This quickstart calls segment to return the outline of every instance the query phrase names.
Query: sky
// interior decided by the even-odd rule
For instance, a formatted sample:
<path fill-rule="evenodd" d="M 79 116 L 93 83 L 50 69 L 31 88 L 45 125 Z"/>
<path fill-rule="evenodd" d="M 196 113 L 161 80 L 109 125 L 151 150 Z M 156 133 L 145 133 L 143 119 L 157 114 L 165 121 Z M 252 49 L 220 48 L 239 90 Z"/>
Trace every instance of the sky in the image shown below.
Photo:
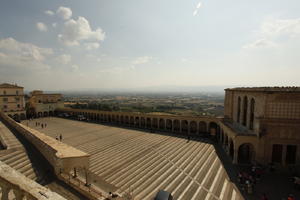
<path fill-rule="evenodd" d="M 104 89 L 152 88 L 211 86 L 300 86 L 300 81 L 300 11 L 300 0 L 263 0 L 242 1 L 230 0 L 225 1 L 217 0 L 94 0 L 84 1 L 80 0 L 0 0 L 0 82 L 16 83 L 28 90 L 38 89 L 45 90 Z"/>

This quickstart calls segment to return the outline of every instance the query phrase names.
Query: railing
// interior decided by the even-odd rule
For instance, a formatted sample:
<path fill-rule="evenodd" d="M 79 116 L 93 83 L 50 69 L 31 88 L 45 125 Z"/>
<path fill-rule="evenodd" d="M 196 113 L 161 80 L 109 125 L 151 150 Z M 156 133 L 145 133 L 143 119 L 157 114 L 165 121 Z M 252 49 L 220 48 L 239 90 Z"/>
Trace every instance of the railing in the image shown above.
<path fill-rule="evenodd" d="M 21 200 L 25 199 L 30 200 L 64 200 L 66 199 L 62 197 L 56 193 L 51 191 L 48 189 L 40 185 L 34 181 L 26 177 L 9 166 L 4 163 L 0 161 L 0 178 L 1 196 L 1 200 L 5 200 L 12 199 Z"/>
<path fill-rule="evenodd" d="M 78 177 L 74 177 L 73 175 L 64 173 L 61 173 L 58 177 L 71 186 L 82 193 L 86 196 L 90 197 L 92 199 L 97 199 L 104 196 L 101 192 L 97 190 L 89 184 L 88 185 Z"/>

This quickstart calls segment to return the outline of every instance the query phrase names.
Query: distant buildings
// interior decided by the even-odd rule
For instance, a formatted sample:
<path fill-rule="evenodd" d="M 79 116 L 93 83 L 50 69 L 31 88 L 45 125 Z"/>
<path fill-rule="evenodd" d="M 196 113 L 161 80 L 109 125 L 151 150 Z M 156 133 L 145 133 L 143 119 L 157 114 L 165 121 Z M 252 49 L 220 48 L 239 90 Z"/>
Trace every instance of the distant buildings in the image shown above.
<path fill-rule="evenodd" d="M 8 115 L 16 120 L 25 119 L 26 117 L 25 107 L 24 94 L 24 88 L 16 85 L 5 83 L 1 84 L 0 85 L 0 111 L 4 112 Z"/>
<path fill-rule="evenodd" d="M 64 107 L 64 103 L 62 99 L 62 95 L 60 94 L 46 94 L 39 90 L 35 90 L 30 93 L 28 108 L 28 115 L 32 116 L 33 117 L 40 117 L 53 116 L 56 109 Z"/>
<path fill-rule="evenodd" d="M 224 121 L 221 125 L 221 133 L 220 137 L 224 147 L 232 157 L 234 163 L 249 163 L 255 161 L 265 164 L 272 163 L 277 163 L 286 166 L 300 163 L 300 87 L 259 87 L 257 88 L 240 88 L 226 89 L 224 110 Z"/>

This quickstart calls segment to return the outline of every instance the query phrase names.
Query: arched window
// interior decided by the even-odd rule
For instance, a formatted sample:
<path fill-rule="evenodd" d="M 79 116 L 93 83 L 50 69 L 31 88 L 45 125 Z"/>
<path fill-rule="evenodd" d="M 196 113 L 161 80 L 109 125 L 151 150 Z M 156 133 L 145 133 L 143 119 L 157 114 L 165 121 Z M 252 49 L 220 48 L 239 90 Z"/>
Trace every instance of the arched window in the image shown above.
<path fill-rule="evenodd" d="M 6 95 L 6 91 L 3 91 L 3 94 Z"/>
<path fill-rule="evenodd" d="M 239 123 L 240 122 L 240 118 L 241 106 L 241 99 L 242 98 L 238 97 L 237 111 L 237 122 Z"/>
<path fill-rule="evenodd" d="M 243 119 L 242 123 L 245 127 L 247 123 L 247 115 L 248 101 L 247 96 L 245 96 L 243 102 Z"/>
<path fill-rule="evenodd" d="M 254 116 L 255 102 L 255 101 L 252 97 L 250 104 L 250 130 L 253 130 Z"/>

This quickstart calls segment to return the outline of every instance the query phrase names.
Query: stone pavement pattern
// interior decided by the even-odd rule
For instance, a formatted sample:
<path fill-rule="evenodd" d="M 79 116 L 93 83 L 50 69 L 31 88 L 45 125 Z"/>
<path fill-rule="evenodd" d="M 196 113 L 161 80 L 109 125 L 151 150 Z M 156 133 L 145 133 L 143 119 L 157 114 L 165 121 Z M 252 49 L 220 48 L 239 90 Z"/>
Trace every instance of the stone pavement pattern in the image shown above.
<path fill-rule="evenodd" d="M 204 142 L 190 140 L 189 143 L 186 139 L 162 134 L 153 134 L 142 131 L 108 126 L 57 118 L 42 118 L 29 122 L 29 126 L 55 138 L 62 133 L 64 142 L 91 155 L 90 164 L 90 170 L 107 182 L 114 185 L 118 188 L 116 192 L 122 193 L 124 191 L 132 193 L 135 199 L 152 199 L 160 188 L 171 192 L 174 197 L 179 200 L 218 199 L 243 199 L 240 194 L 230 181 L 216 153 L 214 148 L 211 144 Z M 35 121 L 48 124 L 46 128 L 36 127 Z"/>

